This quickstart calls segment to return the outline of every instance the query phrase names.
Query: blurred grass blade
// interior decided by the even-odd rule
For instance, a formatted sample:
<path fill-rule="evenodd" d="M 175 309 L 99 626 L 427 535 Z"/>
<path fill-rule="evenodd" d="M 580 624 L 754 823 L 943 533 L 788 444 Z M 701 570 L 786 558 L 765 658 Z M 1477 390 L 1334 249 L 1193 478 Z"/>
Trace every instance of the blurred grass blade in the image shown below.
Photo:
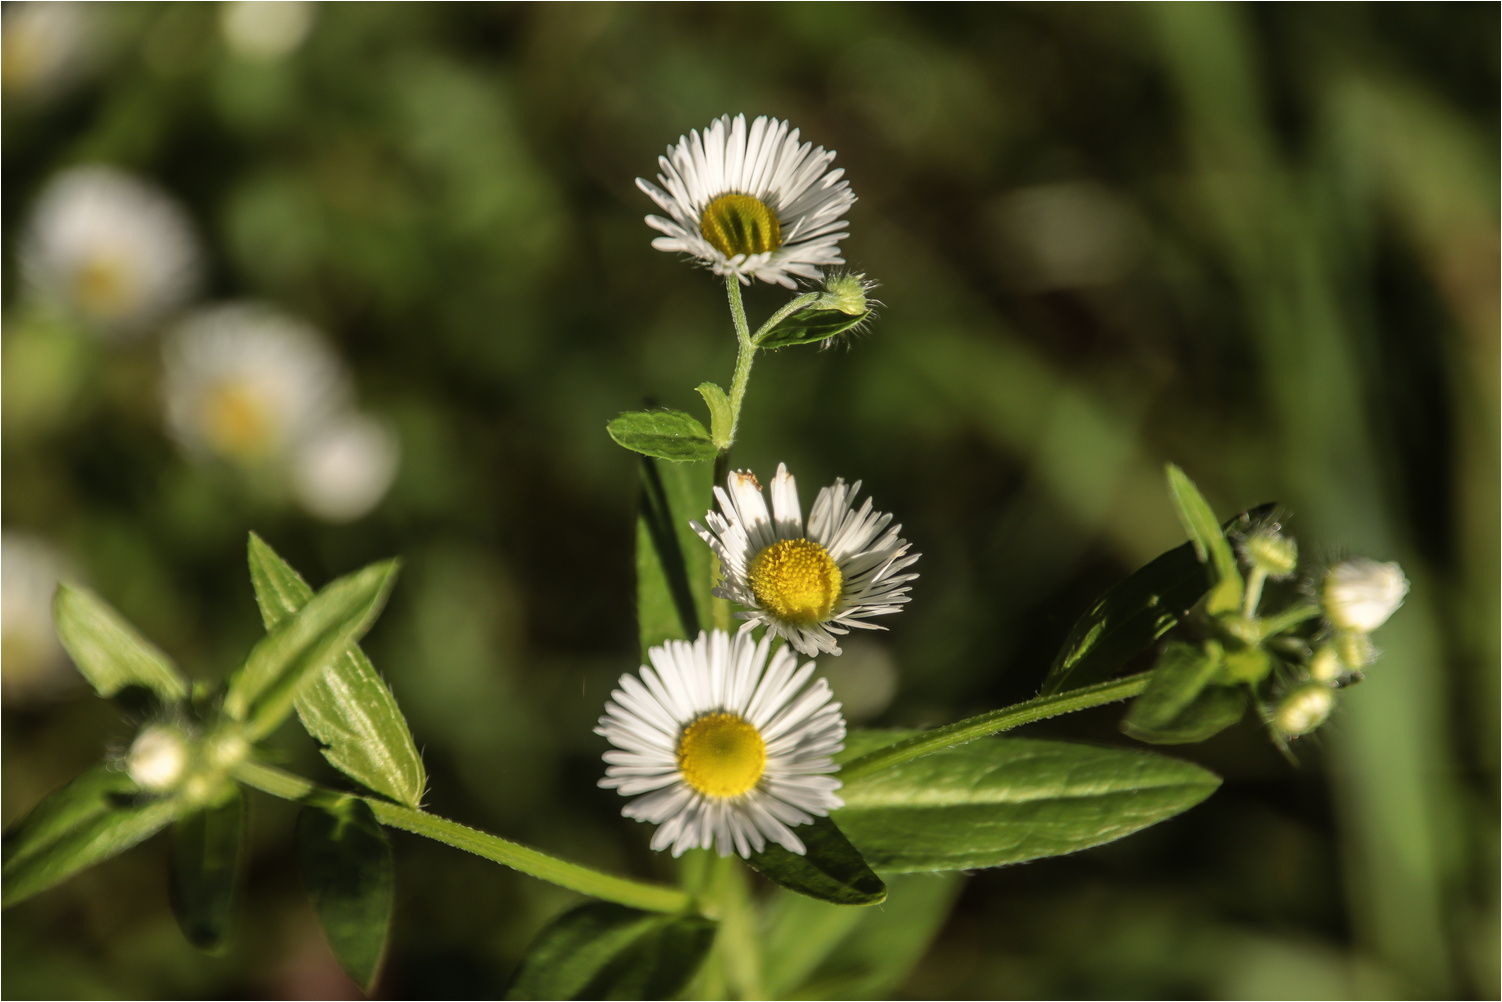
<path fill-rule="evenodd" d="M 889 896 L 881 908 L 861 909 L 842 908 L 792 894 L 780 894 L 769 909 L 764 951 L 767 995 L 771 998 L 828 999 L 872 999 L 893 997 L 924 955 L 930 942 L 939 933 L 965 880 L 959 873 L 899 874 L 888 880 Z"/>
<path fill-rule="evenodd" d="M 6 908 L 53 886 L 77 872 L 124 851 L 170 824 L 181 811 L 176 799 L 145 799 L 126 774 L 99 764 L 47 797 L 4 836 L 0 880 L 3 884 L 3 903 Z"/>
<path fill-rule="evenodd" d="M 390 846 L 369 805 L 355 797 L 326 797 L 307 803 L 299 815 L 297 825 L 297 860 L 303 883 L 313 903 L 329 945 L 342 968 L 369 994 L 374 984 L 386 948 L 394 900 L 394 864 Z"/>
<path fill-rule="evenodd" d="M 719 451 L 709 434 L 698 420 L 683 411 L 665 410 L 626 412 L 606 424 L 611 438 L 624 448 L 649 457 L 676 462 L 691 462 L 713 460 Z"/>
<path fill-rule="evenodd" d="M 170 888 L 171 904 L 183 934 L 195 947 L 210 952 L 218 952 L 228 937 L 233 914 L 244 828 L 244 796 L 238 786 L 232 786 L 226 798 L 219 803 L 181 818 L 172 828 L 173 855 Z"/>
<path fill-rule="evenodd" d="M 1111 677 L 1181 620 L 1210 587 L 1210 579 L 1191 542 L 1164 553 L 1110 589 L 1073 625 L 1040 690 L 1043 696 L 1098 683 Z M 1257 521 L 1270 513 L 1275 505 L 1269 504 L 1244 512 L 1225 523 L 1221 532 Z"/>
<path fill-rule="evenodd" d="M 1171 718 L 1151 723 L 1134 720 L 1131 714 L 1122 722 L 1122 730 L 1135 739 L 1154 744 L 1186 744 L 1204 741 L 1240 721 L 1245 712 L 1247 697 L 1244 687 L 1206 686 Z"/>
<path fill-rule="evenodd" d="M 1065 854 L 1109 842 L 1183 812 L 1211 794 L 1221 779 L 1196 765 L 1150 753 L 1017 738 L 988 738 L 939 752 L 848 782 L 840 793 L 847 803 L 834 817 L 873 868 L 886 872 L 913 872 L 988 867 Z M 912 732 L 866 732 L 853 733 L 841 758 L 854 756 L 903 738 Z"/>
<path fill-rule="evenodd" d="M 870 310 L 853 316 L 841 310 L 827 310 L 803 309 L 784 319 L 757 340 L 758 347 L 772 349 L 804 344 L 820 342 L 843 333 L 865 322 L 870 315 Z"/>
<path fill-rule="evenodd" d="M 127 687 L 141 686 L 150 690 L 166 703 L 176 703 L 185 698 L 189 690 L 187 680 L 167 655 L 140 635 L 118 612 L 89 590 L 60 583 L 53 599 L 53 614 L 60 640 L 81 672 L 100 695 L 108 699 Z"/>
<path fill-rule="evenodd" d="M 323 745 L 323 755 L 334 767 L 375 792 L 412 807 L 419 807 L 427 782 L 424 765 L 395 698 L 358 644 L 352 646 L 297 693 L 294 705 L 307 731 Z M 273 631 L 287 622 L 313 598 L 313 589 L 257 535 L 251 532 L 248 545 L 250 573 L 266 630 Z"/>
<path fill-rule="evenodd" d="M 830 903 L 844 905 L 876 905 L 886 898 L 886 887 L 834 822 L 826 817 L 818 817 L 813 823 L 798 826 L 794 831 L 806 846 L 806 854 L 800 855 L 769 842 L 762 851 L 748 858 L 747 863 L 754 869 L 787 889 Z"/>
<path fill-rule="evenodd" d="M 614 904 L 598 902 L 583 905 L 562 915 L 541 932 L 521 964 L 507 993 L 507 999 L 674 999 L 685 988 L 702 963 L 714 940 L 715 924 L 701 915 L 669 915 L 646 913 Z"/>
<path fill-rule="evenodd" d="M 249 721 L 248 736 L 254 741 L 273 731 L 290 712 L 301 688 L 338 658 L 367 631 L 377 617 L 394 582 L 398 562 L 393 560 L 380 562 L 329 584 L 288 620 L 267 635 L 252 650 L 245 664 L 232 676 L 223 708 L 230 717 Z"/>
<path fill-rule="evenodd" d="M 713 463 L 663 464 L 644 457 L 641 467 L 641 490 L 636 542 L 637 598 L 641 655 L 645 662 L 647 649 L 670 639 L 692 639 L 709 626 L 714 566 L 713 554 L 689 526 L 690 519 L 702 521 L 712 502 Z"/>
<path fill-rule="evenodd" d="M 1214 579 L 1206 607 L 1211 615 L 1237 611 L 1241 607 L 1243 583 L 1232 548 L 1218 519 L 1196 486 L 1179 467 L 1171 463 L 1166 465 L 1169 489 L 1179 518 L 1190 538 L 1199 559 L 1210 569 Z"/>

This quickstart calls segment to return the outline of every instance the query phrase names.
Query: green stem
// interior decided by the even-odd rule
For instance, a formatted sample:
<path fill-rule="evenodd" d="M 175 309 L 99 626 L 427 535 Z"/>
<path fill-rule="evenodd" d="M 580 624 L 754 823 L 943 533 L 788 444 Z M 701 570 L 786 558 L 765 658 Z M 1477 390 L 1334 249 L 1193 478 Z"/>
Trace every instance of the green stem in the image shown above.
<path fill-rule="evenodd" d="M 1259 628 L 1263 638 L 1273 637 L 1298 624 L 1321 615 L 1320 606 L 1309 604 L 1292 606 L 1278 614 L 1259 621 Z"/>
<path fill-rule="evenodd" d="M 535 877 L 593 897 L 636 908 L 669 913 L 683 911 L 691 906 L 690 896 L 675 888 L 643 883 L 606 874 L 552 857 L 547 854 L 419 810 L 398 805 L 378 797 L 363 797 L 380 823 L 439 841 Z M 324 790 L 308 780 L 261 762 L 246 760 L 234 769 L 235 779 L 275 797 L 297 801 Z"/>
<path fill-rule="evenodd" d="M 1139 694 L 1146 688 L 1151 672 L 1139 674 L 1059 694 L 1042 697 L 963 720 L 947 726 L 932 729 L 853 759 L 841 769 L 839 776 L 845 783 L 882 770 L 951 747 L 1030 723 L 1073 712 L 1130 698 Z"/>
<path fill-rule="evenodd" d="M 1243 614 L 1247 619 L 1254 618 L 1266 578 L 1266 573 L 1261 567 L 1253 567 L 1248 576 L 1244 593 Z"/>
<path fill-rule="evenodd" d="M 771 316 L 757 331 L 751 338 L 752 343 L 759 347 L 767 334 L 781 321 L 792 314 L 817 300 L 822 293 L 810 292 L 799 296 L 790 301 Z"/>
<path fill-rule="evenodd" d="M 738 425 L 740 413 L 756 349 L 751 337 L 743 305 L 740 282 L 734 274 L 726 276 L 727 295 L 738 340 L 738 353 L 729 398 L 731 413 L 730 442 L 734 442 Z M 722 455 L 729 451 L 727 446 Z"/>

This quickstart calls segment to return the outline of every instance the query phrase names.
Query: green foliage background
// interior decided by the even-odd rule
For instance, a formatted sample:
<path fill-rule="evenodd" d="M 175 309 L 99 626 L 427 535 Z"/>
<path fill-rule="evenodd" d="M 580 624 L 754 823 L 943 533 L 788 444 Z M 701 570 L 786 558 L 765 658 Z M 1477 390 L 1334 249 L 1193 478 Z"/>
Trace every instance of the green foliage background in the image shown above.
<path fill-rule="evenodd" d="M 789 349 L 759 360 L 735 462 L 768 473 L 782 460 L 809 486 L 856 477 L 924 553 L 913 603 L 879 641 L 900 669 L 899 693 L 875 725 L 937 724 L 1032 695 L 1075 616 L 1120 576 L 1182 540 L 1159 473 L 1169 458 L 1191 473 L 1222 515 L 1277 499 L 1312 559 L 1349 552 L 1402 561 L 1414 591 L 1379 638 L 1387 654 L 1289 768 L 1250 722 L 1182 754 L 1227 777 L 1219 793 L 1187 815 L 1104 849 L 970 876 L 940 937 L 898 991 L 904 997 L 1497 995 L 1498 989 L 1498 14 L 1495 5 L 713 5 L 320 5 L 308 42 L 284 61 L 252 64 L 227 53 L 211 5 L 90 5 L 102 36 L 97 72 L 53 103 L 4 105 L 4 522 L 58 542 L 86 580 L 197 678 L 217 682 L 262 632 L 243 559 L 247 529 L 261 534 L 317 585 L 380 557 L 401 554 L 407 569 L 366 649 L 395 692 L 424 751 L 435 811 L 581 861 L 644 875 L 669 872 L 612 792 L 595 789 L 603 742 L 589 732 L 616 677 L 636 664 L 632 593 L 636 462 L 604 434 L 606 420 L 647 400 L 699 413 L 696 383 L 727 378 L 735 348 L 718 281 L 649 248 L 648 201 L 632 186 L 670 141 L 724 112 L 783 116 L 838 155 L 858 196 L 844 255 L 881 282 L 882 317 L 850 350 Z M 209 245 L 212 298 L 261 296 L 324 327 L 354 368 L 364 405 L 397 423 L 404 466 L 386 502 L 354 526 L 325 527 L 187 463 L 160 427 L 156 345 L 50 340 L 17 326 L 16 239 L 32 198 L 55 170 L 78 162 L 111 162 L 159 181 L 188 204 Z M 354 991 L 329 956 L 295 876 L 290 805 L 252 798 L 244 901 L 229 952 L 208 958 L 183 940 L 168 909 L 166 839 L 159 838 L 4 915 L 4 992 L 10 996 L 332 995 Z M 437 844 L 397 835 L 396 918 L 382 995 L 495 997 L 544 921 L 577 898 Z M 80 684 L 55 702 L 5 711 L 2 808 L 6 824 L 133 732 Z M 1024 732 L 1123 744 L 1114 707 Z M 285 755 L 299 770 L 336 781 L 304 734 L 284 728 Z M 758 288 L 747 305 L 764 317 L 782 297 Z"/>

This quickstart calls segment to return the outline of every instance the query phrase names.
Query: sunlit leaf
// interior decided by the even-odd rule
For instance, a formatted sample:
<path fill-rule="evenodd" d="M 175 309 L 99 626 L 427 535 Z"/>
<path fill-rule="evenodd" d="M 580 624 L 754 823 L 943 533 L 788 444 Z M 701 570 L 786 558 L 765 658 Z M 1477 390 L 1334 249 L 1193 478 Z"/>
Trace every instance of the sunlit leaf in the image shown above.
<path fill-rule="evenodd" d="M 731 439 L 733 414 L 729 400 L 724 390 L 713 382 L 704 382 L 696 388 L 705 402 L 711 417 L 711 437 L 718 447 L 728 447 Z"/>
<path fill-rule="evenodd" d="M 613 904 L 598 902 L 583 905 L 564 914 L 542 931 L 522 962 L 507 993 L 507 999 L 665 999 L 677 996 L 694 976 L 714 941 L 715 924 L 702 916 L 647 913 Z"/>
<path fill-rule="evenodd" d="M 643 458 L 641 468 L 641 488 L 636 550 L 638 614 L 642 659 L 649 648 L 670 639 L 692 639 L 710 624 L 714 555 L 689 526 L 690 519 L 702 521 L 711 504 L 712 463 L 666 464 Z"/>
<path fill-rule="evenodd" d="M 181 930 L 189 941 L 201 949 L 212 952 L 222 947 L 229 933 L 235 898 L 244 825 L 244 798 L 238 786 L 231 786 L 222 802 L 184 816 L 172 827 L 173 856 L 169 897 Z"/>
<path fill-rule="evenodd" d="M 654 458 L 676 462 L 694 462 L 714 459 L 719 451 L 709 434 L 698 420 L 683 411 L 665 410 L 625 412 L 607 424 L 607 430 L 613 440 L 626 449 Z"/>
<path fill-rule="evenodd" d="M 323 745 L 323 754 L 337 769 L 374 791 L 417 808 L 428 783 L 423 762 L 395 698 L 360 647 L 356 643 L 299 691 L 294 705 L 307 731 Z M 281 626 L 310 601 L 314 592 L 299 575 L 253 532 L 248 545 L 251 576 L 262 617 L 268 632 Z"/>
<path fill-rule="evenodd" d="M 168 656 L 144 638 L 115 610 L 89 590 L 60 583 L 54 596 L 53 613 L 59 638 L 81 672 L 100 695 L 108 699 L 127 687 L 140 686 L 150 690 L 165 702 L 174 703 L 186 698 L 189 688 L 187 680 Z"/>
<path fill-rule="evenodd" d="M 297 858 L 300 873 L 330 947 L 342 967 L 368 994 L 374 984 L 386 948 L 394 900 L 394 865 L 390 846 L 368 804 L 356 797 L 330 797 L 307 803 L 299 815 L 297 826 Z"/>
<path fill-rule="evenodd" d="M 853 780 L 840 790 L 847 805 L 833 816 L 873 868 L 883 873 L 980 868 L 1063 854 L 1106 843 L 1173 816 L 1200 802 L 1218 787 L 1220 779 L 1196 765 L 1147 752 L 1095 747 L 1062 742 L 1000 737 L 977 740 Z M 912 734 L 913 732 L 853 732 L 840 758 L 852 758 Z"/>
<path fill-rule="evenodd" d="M 798 826 L 794 831 L 805 845 L 805 854 L 796 854 L 776 844 L 768 843 L 763 850 L 747 859 L 747 863 L 765 876 L 790 890 L 831 903 L 845 905 L 866 905 L 879 903 L 886 898 L 886 887 L 834 822 L 826 817 L 821 817 L 808 824 Z"/>
<path fill-rule="evenodd" d="M 1236 610 L 1241 604 L 1243 583 L 1233 550 L 1218 519 L 1196 486 L 1178 466 L 1168 463 L 1167 472 L 1170 493 L 1180 520 L 1189 536 L 1198 558 L 1211 572 L 1214 579 L 1205 609 L 1212 615 Z"/>

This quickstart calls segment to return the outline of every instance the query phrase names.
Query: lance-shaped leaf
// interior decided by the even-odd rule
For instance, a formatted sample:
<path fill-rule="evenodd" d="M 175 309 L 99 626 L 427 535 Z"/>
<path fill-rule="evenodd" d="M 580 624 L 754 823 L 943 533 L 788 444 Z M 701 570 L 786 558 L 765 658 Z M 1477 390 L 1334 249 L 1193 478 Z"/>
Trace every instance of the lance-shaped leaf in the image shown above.
<path fill-rule="evenodd" d="M 713 554 L 689 526 L 690 520 L 703 520 L 711 504 L 712 463 L 664 464 L 643 458 L 641 468 L 641 490 L 637 529 L 636 557 L 639 625 L 642 658 L 645 662 L 647 649 L 670 639 L 692 639 L 709 624 L 714 567 Z"/>
<path fill-rule="evenodd" d="M 1247 702 L 1245 688 L 1210 685 L 1202 689 L 1191 701 L 1184 705 L 1170 718 L 1153 720 L 1149 722 L 1134 720 L 1131 712 L 1122 724 L 1122 730 L 1133 738 L 1153 744 L 1186 744 L 1204 741 L 1238 722 L 1244 714 Z"/>
<path fill-rule="evenodd" d="M 1123 724 L 1130 734 L 1135 730 L 1150 731 L 1165 727 L 1193 702 L 1218 673 L 1221 664 L 1217 649 L 1213 654 L 1202 646 L 1180 641 L 1168 643 L 1161 655 L 1145 690 L 1133 703 Z"/>
<path fill-rule="evenodd" d="M 701 915 L 649 913 L 598 901 L 575 908 L 555 920 L 540 933 L 514 977 L 506 997 L 512 999 L 673 999 L 685 988 L 702 963 L 714 940 L 715 924 Z"/>
<path fill-rule="evenodd" d="M 169 897 L 181 930 L 192 944 L 205 951 L 218 952 L 228 937 L 236 894 L 244 826 L 244 797 L 238 786 L 231 786 L 221 802 L 182 817 L 171 829 L 173 855 Z"/>
<path fill-rule="evenodd" d="M 1210 577 L 1191 542 L 1164 553 L 1110 589 L 1073 626 L 1041 687 L 1041 694 L 1048 695 L 1098 683 L 1111 677 L 1181 620 L 1210 587 Z M 1272 511 L 1273 505 L 1267 504 L 1243 513 L 1226 522 L 1221 532 L 1257 521 Z"/>
<path fill-rule="evenodd" d="M 167 655 L 140 635 L 117 611 L 88 589 L 59 584 L 54 597 L 53 615 L 60 640 L 81 672 L 100 695 L 108 699 L 127 687 L 138 686 L 148 689 L 164 702 L 175 703 L 185 698 L 189 690 L 188 682 Z"/>
<path fill-rule="evenodd" d="M 419 806 L 427 781 L 424 765 L 395 698 L 360 647 L 355 644 L 298 692 L 294 705 L 307 731 L 323 745 L 323 754 L 334 767 L 370 789 L 414 808 Z M 273 631 L 287 622 L 313 598 L 313 592 L 306 582 L 256 534 L 250 533 L 248 549 L 251 577 L 266 630 Z"/>
<path fill-rule="evenodd" d="M 1205 609 L 1212 615 L 1235 611 L 1240 607 L 1243 593 L 1243 583 L 1233 550 L 1210 506 L 1193 482 L 1175 464 L 1167 464 L 1167 476 L 1170 493 L 1180 520 L 1189 536 L 1197 556 L 1212 574 L 1213 581 Z"/>
<path fill-rule="evenodd" d="M 302 879 L 313 903 L 329 945 L 341 966 L 368 994 L 373 987 L 386 948 L 394 899 L 394 865 L 390 846 L 369 805 L 359 798 L 326 796 L 307 803 L 299 815 L 297 826 L 297 859 Z"/>
<path fill-rule="evenodd" d="M 790 890 L 834 904 L 849 905 L 867 905 L 880 903 L 886 898 L 887 888 L 831 818 L 819 817 L 813 823 L 798 826 L 794 831 L 805 844 L 806 854 L 796 854 L 774 843 L 768 843 L 762 851 L 748 858 L 747 863 L 763 875 Z"/>
<path fill-rule="evenodd" d="M 1093 747 L 1063 742 L 1001 737 L 976 740 L 851 781 L 840 791 L 847 805 L 835 813 L 836 820 L 873 868 L 887 873 L 981 868 L 1064 854 L 1111 841 L 1176 815 L 1201 801 L 1218 787 L 1220 778 L 1193 764 L 1141 751 Z M 848 758 L 898 740 L 913 732 L 857 732 L 841 757 Z"/>
<path fill-rule="evenodd" d="M 51 887 L 79 871 L 122 852 L 170 824 L 181 812 L 180 802 L 174 798 L 154 799 L 143 796 L 126 774 L 99 764 L 47 797 L 4 835 L 0 881 L 3 885 L 3 903 L 7 907 Z"/>
<path fill-rule="evenodd" d="M 844 333 L 866 322 L 871 314 L 869 310 L 853 315 L 840 310 L 806 308 L 796 312 L 785 318 L 764 334 L 757 342 L 759 348 L 779 348 L 796 345 L 820 342 Z"/>
<path fill-rule="evenodd" d="M 719 450 L 709 434 L 698 420 L 685 412 L 663 409 L 664 410 L 625 412 L 607 424 L 607 430 L 612 439 L 624 448 L 650 457 L 677 462 L 694 462 L 714 459 Z"/>

